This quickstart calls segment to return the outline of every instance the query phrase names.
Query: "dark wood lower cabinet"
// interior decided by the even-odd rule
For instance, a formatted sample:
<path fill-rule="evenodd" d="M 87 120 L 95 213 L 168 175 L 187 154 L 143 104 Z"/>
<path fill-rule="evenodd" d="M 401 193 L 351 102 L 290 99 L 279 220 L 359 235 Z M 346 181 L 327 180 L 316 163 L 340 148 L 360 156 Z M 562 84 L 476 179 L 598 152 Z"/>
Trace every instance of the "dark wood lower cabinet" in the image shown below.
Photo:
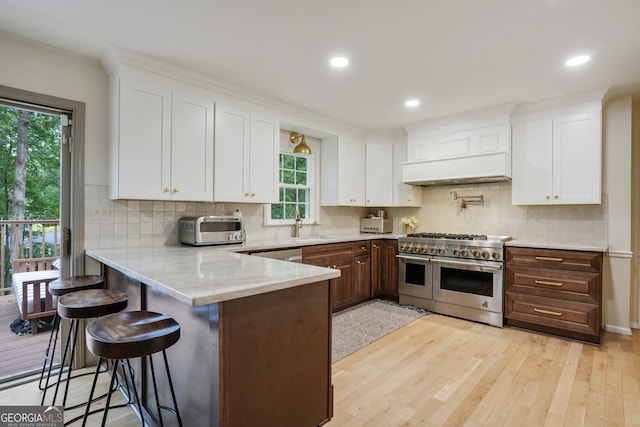
<path fill-rule="evenodd" d="M 384 240 L 375 240 L 371 242 L 371 288 L 373 297 L 381 296 L 398 301 L 398 276 L 397 269 L 398 262 L 396 257 L 397 253 L 397 240 Z"/>
<path fill-rule="evenodd" d="M 115 270 L 105 267 L 108 287 L 126 291 L 130 297 L 128 310 L 145 309 L 166 314 L 174 318 L 181 326 L 181 339 L 167 351 L 183 425 L 192 427 L 301 426 L 318 426 L 327 423 L 332 417 L 333 391 L 331 381 L 331 317 L 330 284 L 325 281 L 199 307 L 191 307 L 149 287 Z M 142 392 L 143 409 L 158 423 L 149 370 L 137 360 L 133 360 L 138 390 Z M 171 402 L 163 369 L 156 369 L 161 401 Z M 164 426 L 176 426 L 175 417 L 168 413 L 163 413 Z"/>
<path fill-rule="evenodd" d="M 505 319 L 507 324 L 594 343 L 601 344 L 602 336 L 602 253 L 594 252 L 508 247 L 506 253 Z"/>

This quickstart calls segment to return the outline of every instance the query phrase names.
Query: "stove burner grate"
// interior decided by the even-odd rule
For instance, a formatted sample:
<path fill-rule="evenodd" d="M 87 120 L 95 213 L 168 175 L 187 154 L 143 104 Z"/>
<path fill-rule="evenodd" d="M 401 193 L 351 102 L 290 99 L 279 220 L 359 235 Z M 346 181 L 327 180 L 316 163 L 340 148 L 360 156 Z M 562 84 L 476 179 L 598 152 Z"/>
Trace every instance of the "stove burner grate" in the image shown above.
<path fill-rule="evenodd" d="M 446 239 L 457 240 L 487 240 L 487 235 L 461 234 L 439 233 L 421 232 L 423 233 L 418 233 L 408 234 L 407 237 L 426 238 Z"/>

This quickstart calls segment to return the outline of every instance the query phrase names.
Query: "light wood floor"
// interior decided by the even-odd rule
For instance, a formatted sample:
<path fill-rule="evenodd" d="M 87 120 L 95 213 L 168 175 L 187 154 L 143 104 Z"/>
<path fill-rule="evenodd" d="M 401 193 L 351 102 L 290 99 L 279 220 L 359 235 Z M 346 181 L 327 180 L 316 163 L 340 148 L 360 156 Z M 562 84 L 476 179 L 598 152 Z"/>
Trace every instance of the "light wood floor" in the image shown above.
<path fill-rule="evenodd" d="M 640 426 L 640 333 L 628 336 L 607 333 L 602 348 L 510 328 L 501 329 L 440 315 L 428 315 L 392 333 L 333 365 L 334 403 L 334 417 L 327 427 L 356 426 L 572 426 Z M 0 405 L 39 404 L 40 395 L 34 383 L 0 391 Z M 140 425 L 129 409 L 119 409 L 107 424 L 111 426 L 126 427 Z M 74 397 L 86 396 L 90 376 L 85 378 L 83 387 L 74 382 Z"/>
<path fill-rule="evenodd" d="M 438 315 L 427 315 L 333 365 L 334 403 L 334 418 L 327 426 L 633 426 L 640 426 L 640 334 L 635 333 L 632 337 L 606 333 L 603 347 L 598 347 L 511 328 L 501 329 Z"/>

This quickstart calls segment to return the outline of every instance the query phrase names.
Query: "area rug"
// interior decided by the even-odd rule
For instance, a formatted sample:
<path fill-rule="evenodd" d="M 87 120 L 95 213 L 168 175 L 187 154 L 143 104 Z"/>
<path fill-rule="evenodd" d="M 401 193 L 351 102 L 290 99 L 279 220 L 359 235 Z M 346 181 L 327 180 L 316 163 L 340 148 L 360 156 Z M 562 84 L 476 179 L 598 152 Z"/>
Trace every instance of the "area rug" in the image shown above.
<path fill-rule="evenodd" d="M 372 300 L 334 314 L 332 324 L 332 363 L 336 362 L 350 354 L 370 344 L 376 340 L 405 325 L 429 313 L 427 310 L 383 300 Z"/>

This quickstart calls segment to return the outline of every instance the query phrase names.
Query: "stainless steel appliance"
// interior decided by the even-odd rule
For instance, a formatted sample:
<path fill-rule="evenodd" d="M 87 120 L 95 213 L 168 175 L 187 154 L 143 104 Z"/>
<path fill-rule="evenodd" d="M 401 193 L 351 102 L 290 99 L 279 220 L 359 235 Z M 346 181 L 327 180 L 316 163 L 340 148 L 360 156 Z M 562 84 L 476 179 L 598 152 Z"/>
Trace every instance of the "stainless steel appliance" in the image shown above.
<path fill-rule="evenodd" d="M 178 238 L 181 243 L 195 246 L 244 243 L 245 239 L 242 217 L 239 215 L 217 216 L 181 217 L 178 222 Z"/>
<path fill-rule="evenodd" d="M 432 233 L 414 233 L 398 239 L 399 281 L 399 300 L 401 304 L 409 304 L 424 308 L 438 313 L 450 315 L 502 327 L 503 323 L 504 257 L 504 242 L 511 240 L 510 236 L 498 236 Z"/>
<path fill-rule="evenodd" d="M 360 225 L 360 233 L 392 233 L 393 229 L 393 220 L 382 217 L 369 217 L 367 218 L 361 218 Z"/>

